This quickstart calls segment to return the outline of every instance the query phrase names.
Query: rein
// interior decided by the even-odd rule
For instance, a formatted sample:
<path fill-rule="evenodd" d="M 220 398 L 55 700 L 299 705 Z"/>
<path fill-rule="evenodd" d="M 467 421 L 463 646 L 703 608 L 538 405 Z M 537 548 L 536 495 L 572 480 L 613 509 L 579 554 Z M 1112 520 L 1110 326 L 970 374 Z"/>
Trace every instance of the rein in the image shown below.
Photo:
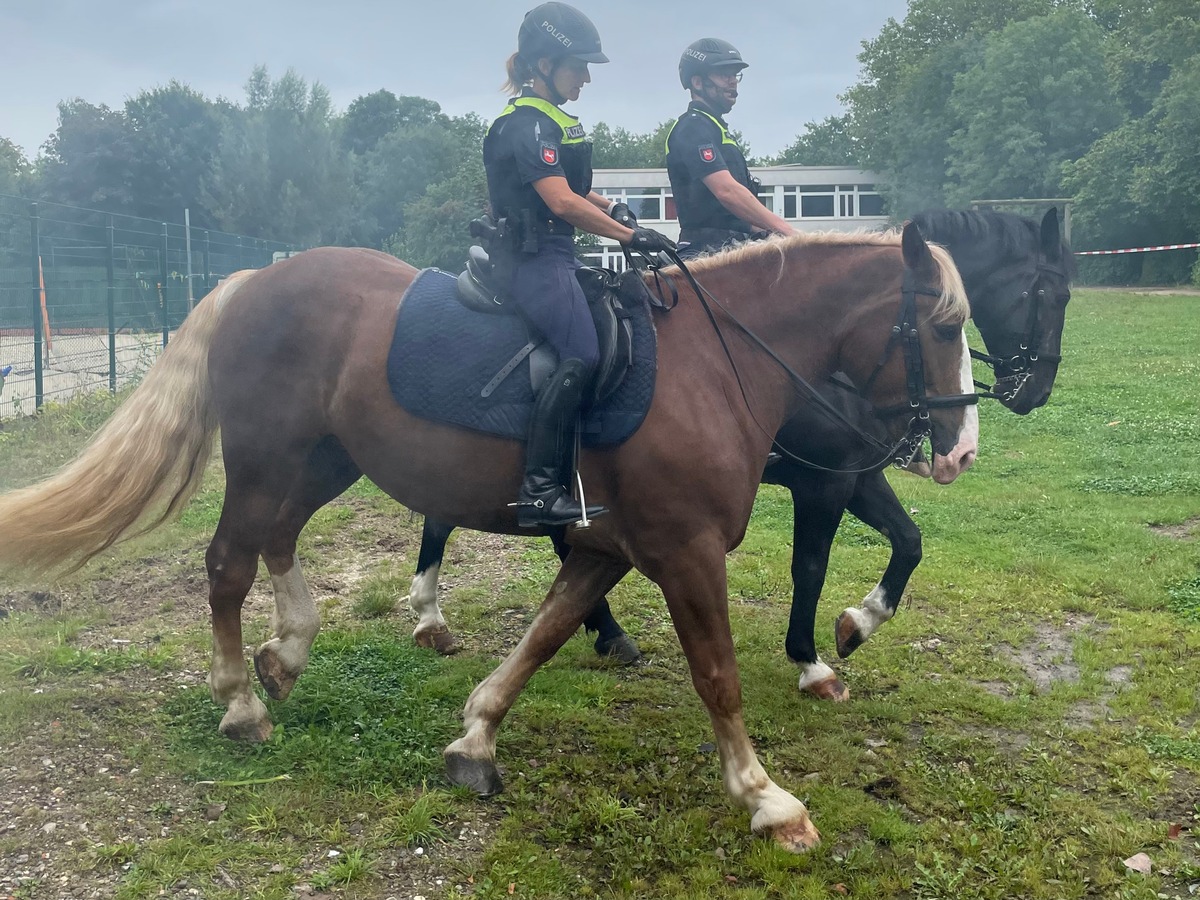
<path fill-rule="evenodd" d="M 918 452 L 925 437 L 930 436 L 929 409 L 978 403 L 978 395 L 970 394 L 929 398 L 925 390 L 924 369 L 916 326 L 916 293 L 938 296 L 927 289 L 916 287 L 911 270 L 905 268 L 900 314 L 882 358 L 868 381 L 868 388 L 884 365 L 894 346 L 902 336 L 908 381 L 909 402 L 877 413 L 891 415 L 910 409 L 916 411 L 905 434 L 893 445 L 886 444 L 857 426 L 791 367 L 761 338 L 743 323 L 717 298 L 699 283 L 675 251 L 664 253 L 679 269 L 696 295 L 731 365 L 742 396 L 751 417 L 762 432 L 767 433 L 755 416 L 739 371 L 709 301 L 721 310 L 740 331 L 775 362 L 793 382 L 802 388 L 824 413 L 851 431 L 859 439 L 870 447 L 883 452 L 883 456 L 863 468 L 829 468 L 798 456 L 779 444 L 775 435 L 770 435 L 772 446 L 782 455 L 807 467 L 835 474 L 859 474 L 875 470 L 889 461 L 900 467 L 909 465 Z M 668 310 L 678 303 L 678 295 L 673 284 L 667 280 L 673 298 Z M 654 269 L 656 285 L 662 290 L 658 272 Z"/>

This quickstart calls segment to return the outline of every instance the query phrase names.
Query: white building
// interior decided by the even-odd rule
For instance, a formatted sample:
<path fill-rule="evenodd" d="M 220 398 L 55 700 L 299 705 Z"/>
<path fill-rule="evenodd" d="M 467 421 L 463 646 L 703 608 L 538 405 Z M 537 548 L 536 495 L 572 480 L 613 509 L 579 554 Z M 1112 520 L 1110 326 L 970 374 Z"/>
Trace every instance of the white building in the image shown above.
<path fill-rule="evenodd" d="M 875 190 L 873 173 L 850 167 L 817 167 L 786 165 L 750 169 L 761 182 L 759 197 L 763 204 L 803 231 L 879 229 L 887 225 L 883 199 Z M 594 172 L 593 189 L 601 194 L 627 203 L 641 224 L 678 239 L 679 227 L 675 206 L 666 169 L 599 169 Z M 586 262 L 610 268 L 623 269 L 623 255 L 615 242 L 600 238 L 598 246 L 581 251 Z"/>

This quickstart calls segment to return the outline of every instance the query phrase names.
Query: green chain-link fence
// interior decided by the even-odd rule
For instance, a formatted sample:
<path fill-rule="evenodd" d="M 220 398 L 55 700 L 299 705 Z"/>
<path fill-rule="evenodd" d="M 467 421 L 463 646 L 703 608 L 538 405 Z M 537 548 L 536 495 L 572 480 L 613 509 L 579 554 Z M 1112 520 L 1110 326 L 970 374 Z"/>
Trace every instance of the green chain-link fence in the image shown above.
<path fill-rule="evenodd" d="M 82 391 L 102 389 L 114 391 L 150 365 L 189 311 L 189 301 L 199 300 L 221 278 L 239 269 L 263 267 L 293 248 L 286 244 L 192 227 L 190 235 L 190 266 L 187 231 L 182 223 L 165 223 L 0 194 L 0 419 L 33 412 L 49 401 L 62 401 Z"/>

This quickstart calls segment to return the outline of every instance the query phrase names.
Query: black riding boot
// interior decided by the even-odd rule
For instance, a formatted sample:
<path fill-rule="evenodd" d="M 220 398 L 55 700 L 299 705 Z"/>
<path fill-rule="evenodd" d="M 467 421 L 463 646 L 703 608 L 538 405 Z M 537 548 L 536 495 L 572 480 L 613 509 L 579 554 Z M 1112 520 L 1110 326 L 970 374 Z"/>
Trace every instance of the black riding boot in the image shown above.
<path fill-rule="evenodd" d="M 583 509 L 563 486 L 564 474 L 560 469 L 562 458 L 560 446 L 565 431 L 564 422 L 575 422 L 586 383 L 587 369 L 579 359 L 569 359 L 562 362 L 543 386 L 534 404 L 527 448 L 526 470 L 517 505 L 519 527 L 561 526 L 573 524 L 583 519 Z M 588 506 L 587 515 L 594 518 L 608 510 L 601 506 Z"/>

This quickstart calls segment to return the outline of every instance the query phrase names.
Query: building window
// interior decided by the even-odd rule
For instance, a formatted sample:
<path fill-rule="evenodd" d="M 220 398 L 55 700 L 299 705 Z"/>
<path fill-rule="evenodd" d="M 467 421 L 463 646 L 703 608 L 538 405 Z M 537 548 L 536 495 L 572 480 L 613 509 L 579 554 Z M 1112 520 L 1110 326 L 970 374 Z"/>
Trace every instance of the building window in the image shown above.
<path fill-rule="evenodd" d="M 834 196 L 830 194 L 810 194 L 806 193 L 801 196 L 800 213 L 800 218 L 830 218 L 834 216 Z"/>
<path fill-rule="evenodd" d="M 639 221 L 663 221 L 663 196 L 666 192 L 663 188 L 651 187 L 610 187 L 597 189 L 597 193 L 618 202 L 625 202 Z M 673 203 L 668 202 L 668 212 L 673 214 Z"/>
<path fill-rule="evenodd" d="M 881 216 L 885 215 L 884 208 L 884 200 L 879 194 L 869 193 L 860 193 L 858 198 L 859 202 L 859 216 Z"/>

